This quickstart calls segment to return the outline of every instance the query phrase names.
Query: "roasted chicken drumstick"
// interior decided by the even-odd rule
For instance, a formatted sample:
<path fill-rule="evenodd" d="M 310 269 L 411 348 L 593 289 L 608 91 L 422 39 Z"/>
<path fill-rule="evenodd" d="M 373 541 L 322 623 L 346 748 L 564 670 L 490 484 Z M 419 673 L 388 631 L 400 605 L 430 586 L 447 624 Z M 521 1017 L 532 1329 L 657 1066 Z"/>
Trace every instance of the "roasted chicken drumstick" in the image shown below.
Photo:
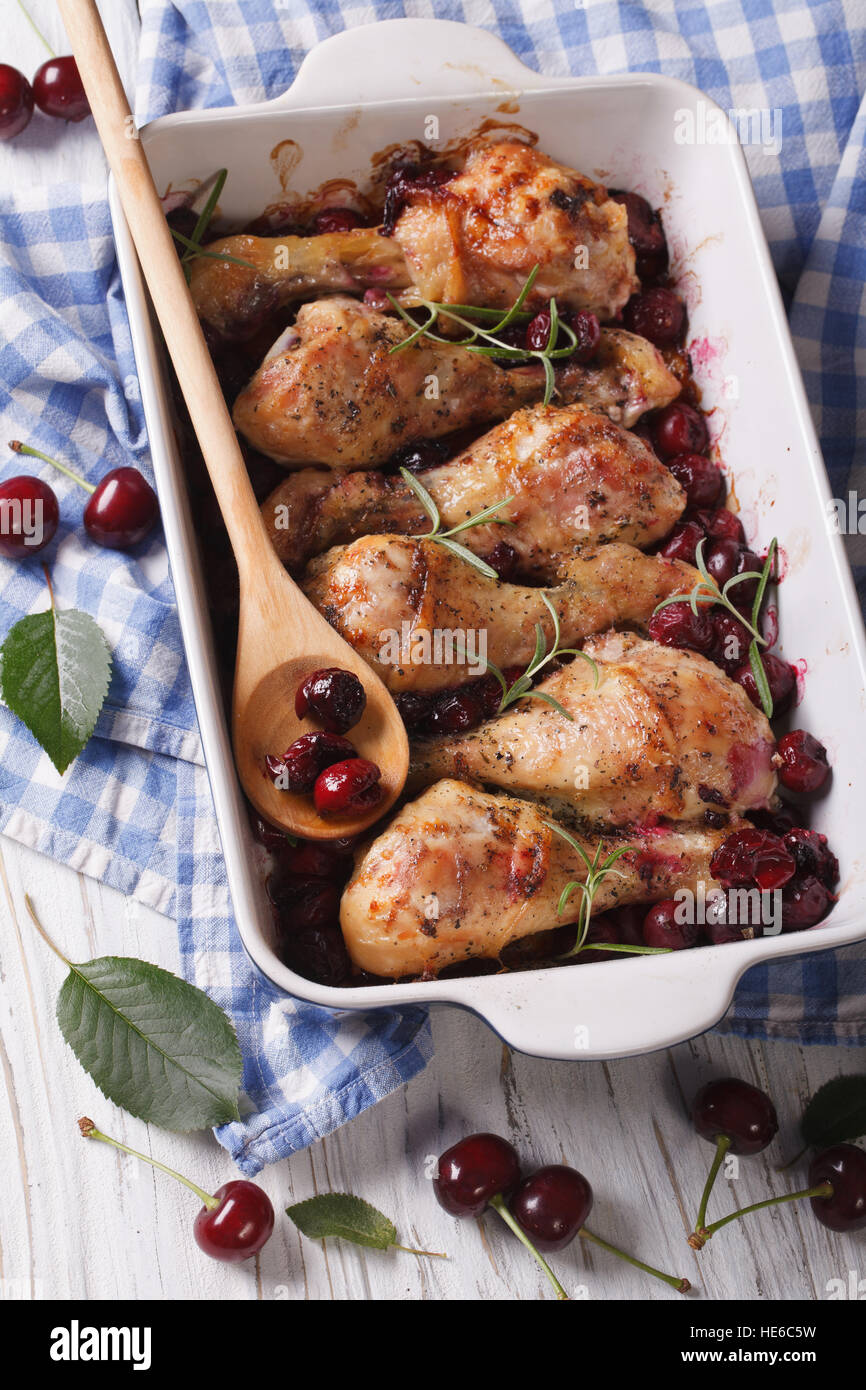
<path fill-rule="evenodd" d="M 341 927 L 350 956 L 357 967 L 380 977 L 435 976 L 444 968 L 472 958 L 497 958 L 511 941 L 552 928 L 576 916 L 576 895 L 562 919 L 556 913 L 561 892 L 570 881 L 586 881 L 586 866 L 579 855 L 549 827 L 549 818 L 540 807 L 502 795 L 490 795 L 454 780 L 442 780 L 404 808 L 360 857 L 342 898 Z M 709 870 L 710 857 L 738 822 L 720 831 L 692 825 L 655 831 L 637 830 L 603 839 L 602 858 L 623 843 L 635 847 L 616 861 L 617 872 L 602 879 L 593 901 L 593 912 L 603 912 L 617 905 L 663 899 L 680 889 L 695 890 L 701 880 L 708 890 L 716 886 Z M 592 860 L 600 839 L 580 834 L 574 835 Z"/>
<path fill-rule="evenodd" d="M 488 556 L 503 538 L 517 555 L 520 574 L 546 581 L 556 578 L 560 554 L 570 555 L 576 548 L 620 540 L 645 549 L 667 534 L 685 508 L 685 495 L 671 472 L 639 438 L 582 404 L 538 406 L 518 410 L 444 465 L 420 472 L 418 478 L 437 504 L 446 529 L 506 498 L 515 499 L 501 515 L 512 523 L 506 530 L 493 524 L 462 532 L 460 541 L 481 556 Z M 336 476 L 320 470 L 303 470 L 288 475 L 261 508 L 277 553 L 292 572 L 299 572 L 310 559 L 333 546 L 376 532 L 411 534 L 429 529 L 429 519 L 403 478 L 365 471 Z"/>
<path fill-rule="evenodd" d="M 503 418 L 544 395 L 544 374 L 541 364 L 504 369 L 490 358 L 461 347 L 422 338 L 398 352 L 390 351 L 411 334 L 405 322 L 343 295 L 304 304 L 295 322 L 235 400 L 233 416 L 236 427 L 254 447 L 289 468 L 318 463 L 347 470 L 385 463 L 401 446 Z M 679 392 L 680 384 L 666 367 L 657 349 L 644 339 L 618 329 L 603 330 L 597 355 L 586 366 L 567 359 L 555 374 L 560 401 L 580 401 L 628 427 L 645 411 L 668 404 Z"/>
<path fill-rule="evenodd" d="M 217 332 L 237 336 L 259 327 L 262 312 L 323 292 L 361 290 L 370 286 L 401 291 L 413 285 L 422 296 L 433 301 L 506 308 L 514 302 L 534 266 L 540 267 L 526 307 L 540 308 L 554 295 L 560 309 L 588 309 L 604 319 L 614 316 L 638 286 L 624 207 L 610 199 L 605 188 L 517 140 L 477 146 L 467 157 L 462 171 L 439 187 L 407 182 L 401 195 L 402 208 L 391 237 L 374 228 L 302 238 L 235 235 L 209 244 L 207 251 L 249 262 L 253 270 L 222 259 L 198 258 L 192 262 L 191 289 L 200 317 Z"/>
<path fill-rule="evenodd" d="M 735 813 L 769 806 L 778 785 L 772 762 L 775 745 L 769 723 L 742 688 L 702 655 L 657 644 L 626 633 L 609 633 L 585 643 L 582 649 L 597 662 L 598 685 L 590 665 L 579 658 L 538 685 L 574 717 L 570 720 L 540 700 L 524 699 L 511 711 L 465 734 L 415 743 L 409 783 L 416 786 L 450 776 L 501 787 L 546 802 L 558 813 L 615 826 L 666 819 L 684 821 L 700 819 L 705 811 Z"/>
<path fill-rule="evenodd" d="M 437 690 L 458 684 L 484 671 L 485 658 L 502 668 L 528 665 L 536 646 L 535 624 L 541 623 L 549 645 L 553 643 L 553 620 L 539 589 L 493 580 L 431 540 L 369 535 L 314 561 L 303 584 L 305 593 L 347 642 L 374 668 L 392 692 Z M 616 623 L 646 624 L 661 600 L 694 587 L 700 576 L 690 565 L 644 554 L 626 544 L 614 543 L 573 557 L 562 567 L 562 582 L 546 592 L 559 618 L 561 646 L 569 646 Z"/>

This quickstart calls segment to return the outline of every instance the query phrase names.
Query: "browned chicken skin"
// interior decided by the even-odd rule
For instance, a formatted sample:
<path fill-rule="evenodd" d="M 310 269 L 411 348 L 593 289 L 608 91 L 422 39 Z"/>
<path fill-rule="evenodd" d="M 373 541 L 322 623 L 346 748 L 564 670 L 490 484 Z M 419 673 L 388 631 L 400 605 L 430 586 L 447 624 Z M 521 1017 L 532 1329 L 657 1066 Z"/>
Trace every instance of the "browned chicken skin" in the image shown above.
<path fill-rule="evenodd" d="M 568 406 L 540 405 L 518 410 L 446 464 L 417 475 L 438 506 L 446 529 L 510 496 L 515 499 L 501 515 L 513 522 L 506 530 L 491 524 L 461 533 L 460 541 L 479 555 L 489 555 L 503 538 L 518 553 L 520 573 L 547 581 L 556 576 L 561 555 L 617 539 L 645 548 L 668 533 L 685 508 L 685 495 L 671 472 L 638 437 L 580 403 Z M 368 471 L 335 476 L 322 471 L 304 470 L 288 475 L 261 508 L 278 555 L 292 572 L 299 572 L 310 558 L 333 546 L 373 532 L 422 533 L 430 527 L 428 517 L 403 479 Z"/>
<path fill-rule="evenodd" d="M 535 624 L 542 623 L 549 647 L 553 641 L 553 622 L 541 589 L 499 582 L 484 575 L 433 541 L 370 535 L 324 555 L 311 566 L 302 587 L 315 606 L 374 669 L 392 692 L 438 690 L 484 673 L 487 659 L 501 668 L 528 665 L 535 649 Z M 694 587 L 700 576 L 690 565 L 644 554 L 628 545 L 616 543 L 576 555 L 563 565 L 561 583 L 546 593 L 559 618 L 561 646 L 568 646 L 616 623 L 645 624 L 661 600 Z"/>
<path fill-rule="evenodd" d="M 585 643 L 582 649 L 598 664 L 598 686 L 591 666 L 579 657 L 536 687 L 554 698 L 574 717 L 570 720 L 542 701 L 528 698 L 503 715 L 465 734 L 415 743 L 409 782 L 414 787 L 449 776 L 505 788 L 517 794 L 543 800 L 559 813 L 615 826 L 666 820 L 698 820 L 706 810 L 739 813 L 771 804 L 778 784 L 771 760 L 775 745 L 769 723 L 741 688 L 706 658 L 622 633 L 609 633 Z"/>
<path fill-rule="evenodd" d="M 299 299 L 334 291 L 350 292 L 372 287 L 403 290 L 413 284 L 422 296 L 436 301 L 502 307 L 513 304 L 534 266 L 540 267 L 526 307 L 541 307 L 554 295 L 560 308 L 587 309 L 606 319 L 614 316 L 638 286 L 624 207 L 608 198 L 606 189 L 525 144 L 513 141 L 480 145 L 469 153 L 462 171 L 441 189 L 412 191 L 390 238 L 370 228 L 303 238 L 238 235 L 211 242 L 206 250 L 248 262 L 252 269 L 225 260 L 198 258 L 191 263 L 191 291 L 201 319 L 222 334 L 241 337 L 260 326 L 262 314 Z"/>
<path fill-rule="evenodd" d="M 354 469 L 382 464 L 404 445 L 503 418 L 544 394 L 543 368 L 535 365 L 506 370 L 484 355 L 423 338 L 396 353 L 390 350 L 410 336 L 407 324 L 348 297 L 336 296 L 302 306 L 288 345 L 270 354 L 234 403 L 233 417 L 236 427 L 253 446 L 283 465 L 297 467 L 318 463 L 335 468 Z M 622 330 L 604 330 L 596 359 L 584 366 L 569 360 L 555 375 L 561 401 L 580 401 L 629 426 L 646 410 L 669 403 L 681 389 L 652 344 Z"/>
<path fill-rule="evenodd" d="M 528 307 L 540 307 L 554 296 L 560 309 L 591 310 L 604 320 L 613 317 L 638 287 L 624 208 L 610 199 L 605 188 L 524 143 L 513 141 L 475 148 L 461 173 L 439 189 L 411 191 L 393 235 L 405 253 L 412 281 L 425 298 L 435 301 L 506 308 L 512 304 L 533 268 L 539 266 Z"/>
<path fill-rule="evenodd" d="M 382 977 L 435 976 L 446 967 L 474 958 L 498 958 L 508 943 L 577 918 L 576 892 L 562 919 L 556 913 L 561 892 L 570 881 L 586 881 L 586 866 L 578 853 L 550 828 L 548 815 L 538 806 L 503 795 L 490 795 L 454 780 L 442 780 L 406 806 L 359 857 L 341 903 L 341 927 L 350 956 L 357 967 Z M 713 852 L 740 821 L 722 830 L 685 826 L 652 831 L 634 830 L 617 838 L 607 834 L 602 840 L 602 858 L 624 843 L 635 847 L 616 861 L 617 872 L 601 880 L 591 910 L 598 914 L 618 905 L 669 898 L 679 888 L 695 892 L 700 881 L 708 891 L 716 886 L 708 868 Z M 591 860 L 600 837 L 574 834 Z"/>

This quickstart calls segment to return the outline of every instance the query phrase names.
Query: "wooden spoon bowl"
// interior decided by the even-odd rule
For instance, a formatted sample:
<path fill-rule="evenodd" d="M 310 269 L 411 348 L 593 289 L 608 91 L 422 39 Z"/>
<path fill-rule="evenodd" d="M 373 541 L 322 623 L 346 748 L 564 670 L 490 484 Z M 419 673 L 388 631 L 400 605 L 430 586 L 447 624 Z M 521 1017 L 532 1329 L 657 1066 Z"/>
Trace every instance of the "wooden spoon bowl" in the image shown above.
<path fill-rule="evenodd" d="M 360 833 L 390 808 L 401 792 L 408 763 L 408 743 L 405 730 L 391 698 L 382 701 L 372 686 L 381 684 L 367 668 L 362 676 L 368 702 L 361 720 L 346 734 L 360 755 L 378 764 L 382 771 L 380 800 L 372 809 L 360 814 L 329 815 L 325 820 L 317 814 L 311 795 L 291 793 L 276 786 L 264 771 L 266 754 L 281 755 L 296 738 L 321 727 L 310 718 L 300 719 L 295 714 L 295 693 L 302 680 L 314 670 L 334 665 L 334 650 L 320 651 L 311 656 L 295 657 L 272 669 L 239 696 L 237 682 L 233 710 L 233 732 L 236 764 L 244 789 L 258 812 L 268 821 L 292 827 L 292 832 L 313 841 Z M 401 743 L 405 745 L 405 761 L 395 759 L 394 753 Z"/>

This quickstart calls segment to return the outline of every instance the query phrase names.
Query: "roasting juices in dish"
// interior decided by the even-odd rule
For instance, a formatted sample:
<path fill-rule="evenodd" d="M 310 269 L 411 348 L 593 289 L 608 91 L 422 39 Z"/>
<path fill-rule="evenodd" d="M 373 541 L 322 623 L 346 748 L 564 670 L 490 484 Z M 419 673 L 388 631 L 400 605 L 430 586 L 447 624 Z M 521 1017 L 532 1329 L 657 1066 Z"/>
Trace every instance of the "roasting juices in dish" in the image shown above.
<path fill-rule="evenodd" d="M 770 649 L 766 604 L 776 578 L 777 543 L 753 552 L 726 498 L 685 346 L 686 310 L 670 279 L 662 218 L 636 192 L 608 190 L 522 141 L 490 136 L 453 157 L 394 167 L 370 226 L 353 207 L 322 207 L 281 237 L 242 231 L 210 241 L 190 261 L 190 279 L 277 554 L 325 617 L 387 683 L 410 733 L 411 771 L 404 798 L 359 843 L 297 844 L 253 816 L 281 953 L 289 967 L 323 984 L 340 985 L 619 958 L 814 926 L 831 910 L 839 870 L 826 838 L 807 829 L 808 799 L 827 787 L 827 753 L 810 731 L 783 728 L 796 694 L 793 668 Z M 309 795 L 322 818 L 376 806 L 379 770 L 354 749 L 351 731 L 363 712 L 363 687 L 348 671 L 311 671 L 295 692 L 295 711 L 309 729 L 287 749 L 273 748 L 261 771 L 279 787 Z"/>

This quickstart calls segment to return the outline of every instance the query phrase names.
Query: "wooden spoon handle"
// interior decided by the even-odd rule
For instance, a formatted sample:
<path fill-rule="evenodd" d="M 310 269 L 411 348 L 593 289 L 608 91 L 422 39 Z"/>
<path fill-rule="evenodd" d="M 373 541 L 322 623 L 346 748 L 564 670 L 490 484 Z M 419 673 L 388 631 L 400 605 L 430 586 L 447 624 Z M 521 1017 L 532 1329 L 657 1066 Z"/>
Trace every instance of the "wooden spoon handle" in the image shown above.
<path fill-rule="evenodd" d="M 138 257 L 229 535 L 243 582 L 248 561 L 257 561 L 260 573 L 264 554 L 273 553 L 241 452 L 166 219 L 101 20 L 94 0 L 57 0 L 109 165 L 113 173 Z"/>

